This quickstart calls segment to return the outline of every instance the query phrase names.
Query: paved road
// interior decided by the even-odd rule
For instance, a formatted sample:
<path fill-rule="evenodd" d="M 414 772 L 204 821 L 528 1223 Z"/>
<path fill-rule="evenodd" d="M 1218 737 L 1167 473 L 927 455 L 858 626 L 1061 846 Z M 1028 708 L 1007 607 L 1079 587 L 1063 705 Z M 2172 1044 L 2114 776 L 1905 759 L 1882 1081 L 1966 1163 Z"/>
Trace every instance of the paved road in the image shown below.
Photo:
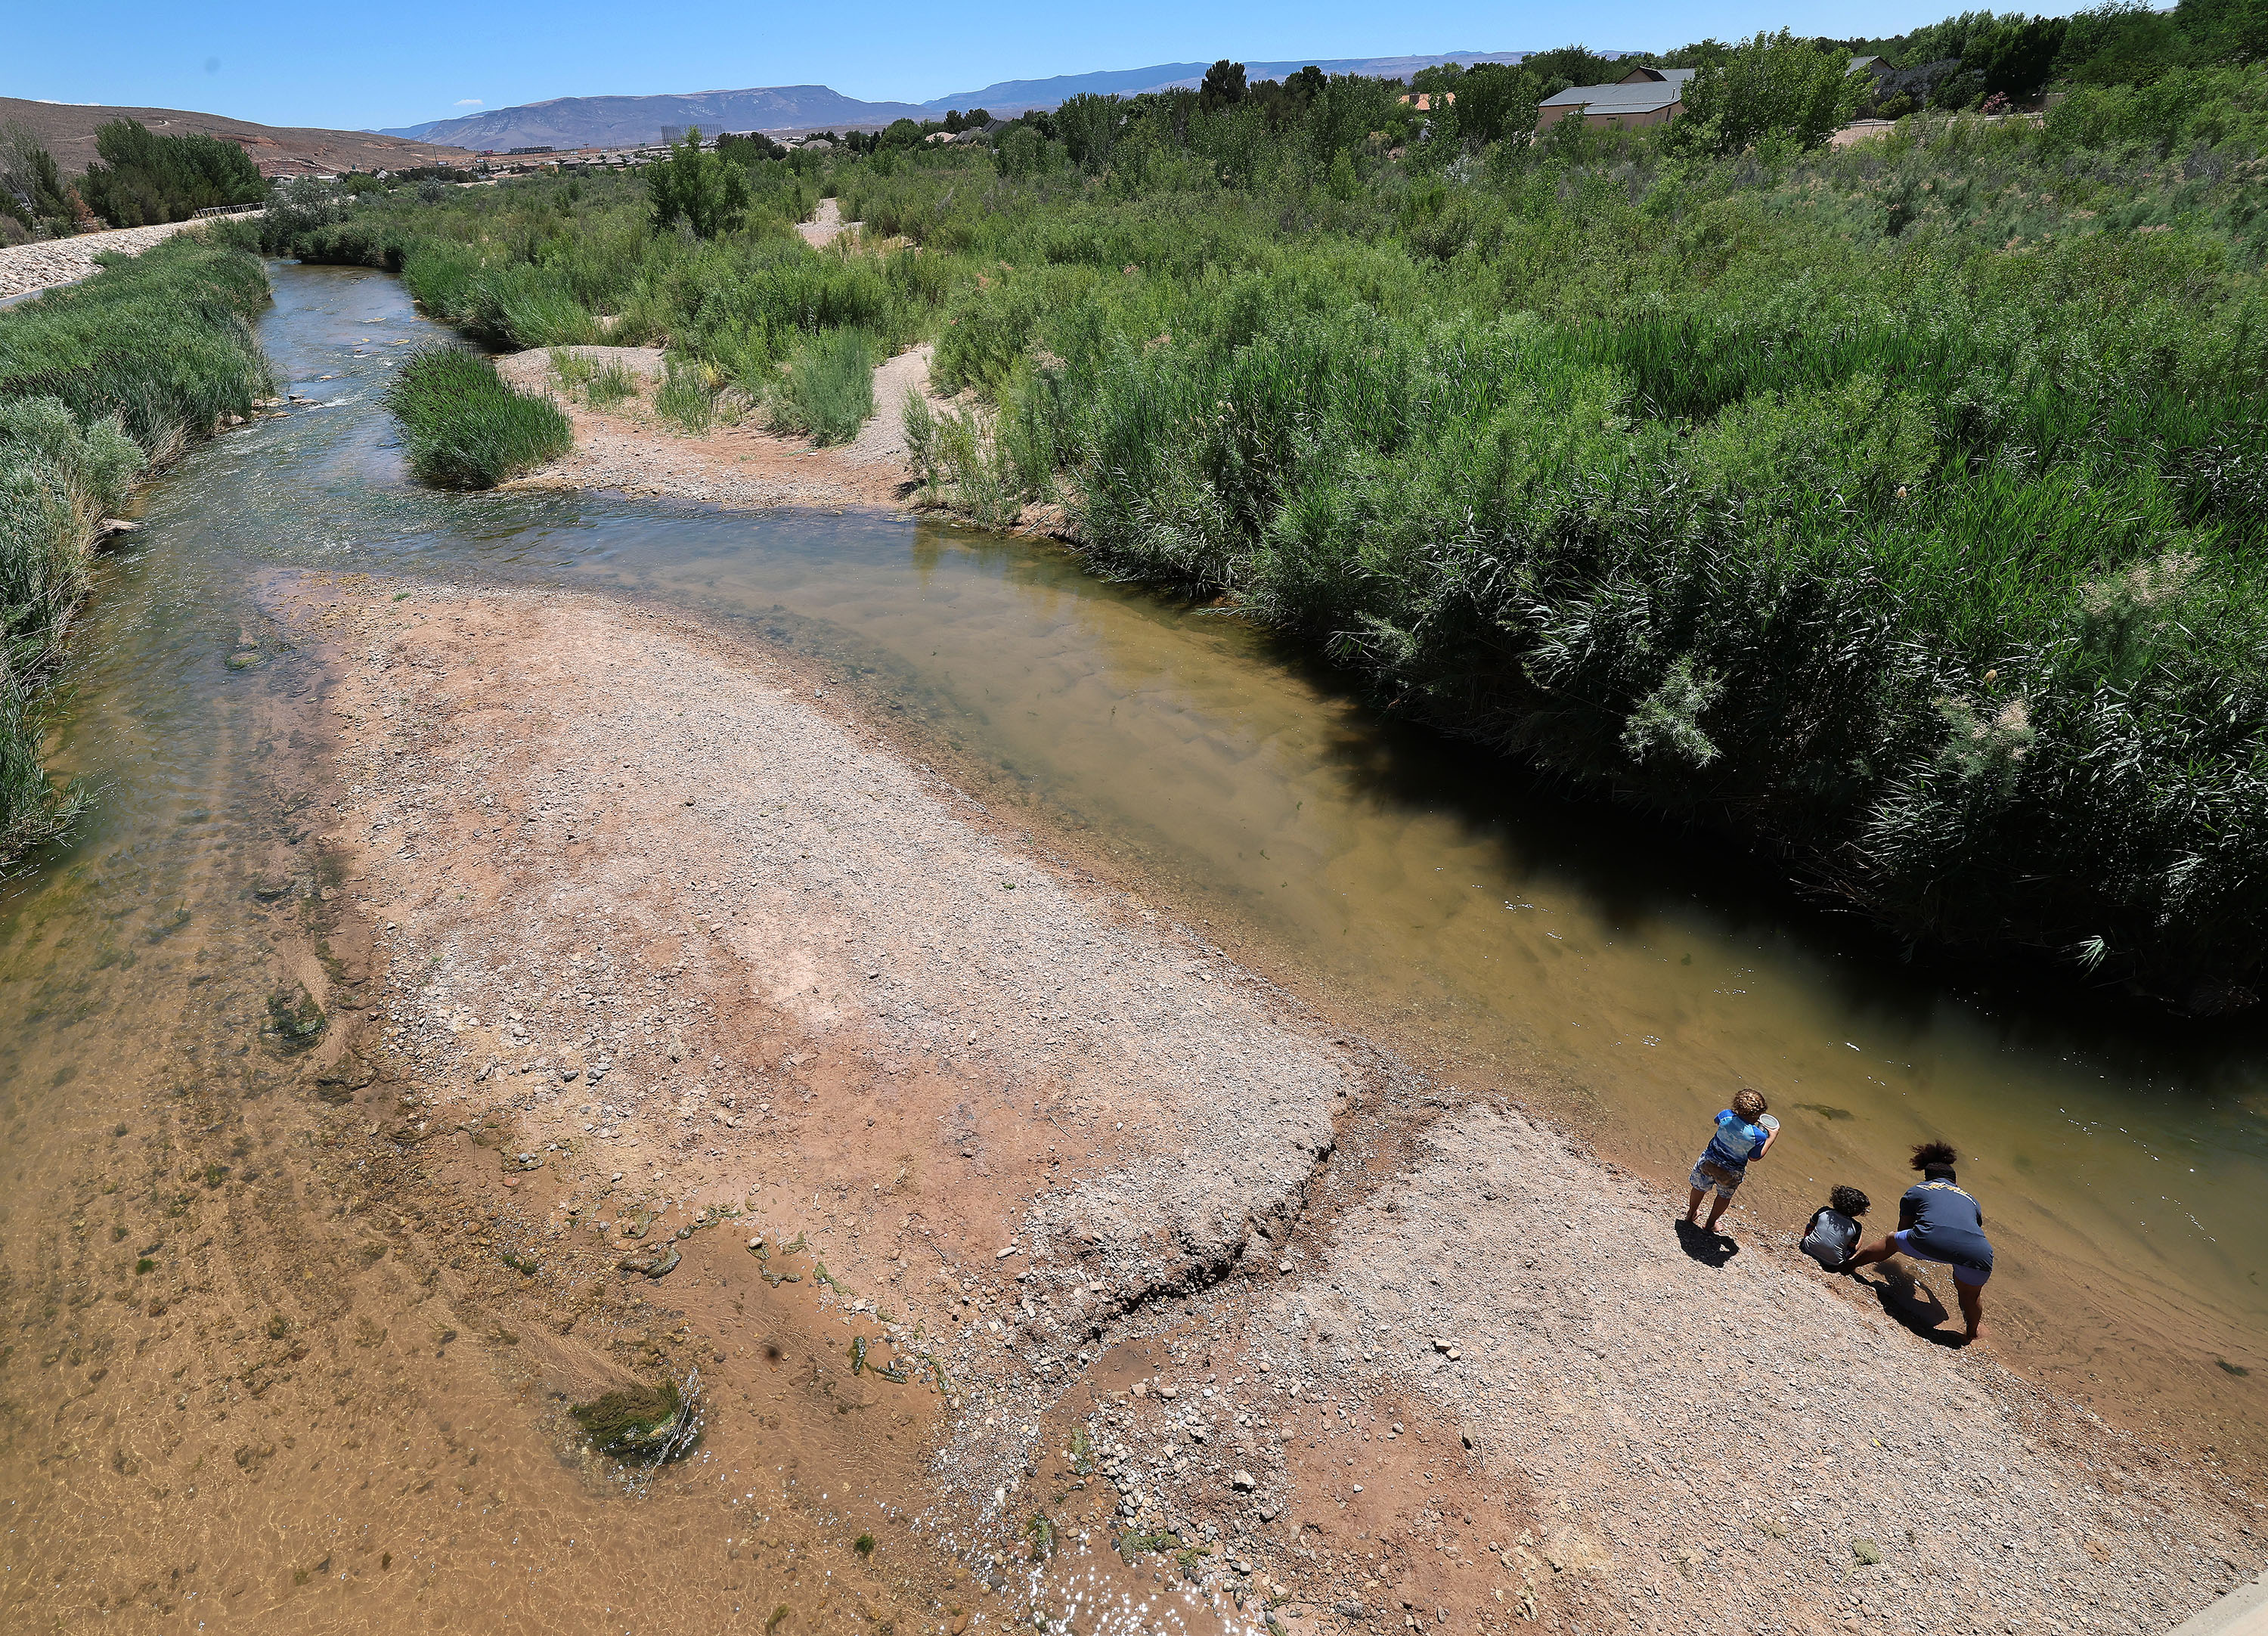
<path fill-rule="evenodd" d="M 138 254 L 164 239 L 197 223 L 185 222 L 108 231 L 65 239 L 0 248 L 0 301 L 81 280 L 93 272 L 92 257 L 110 250 Z"/>

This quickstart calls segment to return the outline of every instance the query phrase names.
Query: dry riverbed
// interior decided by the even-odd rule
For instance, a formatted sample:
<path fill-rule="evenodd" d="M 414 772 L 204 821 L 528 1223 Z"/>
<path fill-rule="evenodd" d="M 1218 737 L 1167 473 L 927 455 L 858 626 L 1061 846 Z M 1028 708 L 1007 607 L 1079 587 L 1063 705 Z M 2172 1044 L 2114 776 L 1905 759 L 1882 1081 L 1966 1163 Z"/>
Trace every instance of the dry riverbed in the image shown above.
<path fill-rule="evenodd" d="M 1042 1534 L 1130 1538 L 1128 1583 L 1189 1585 L 1299 1636 L 1399 1630 L 2110 1632 L 2163 1630 L 2260 1565 L 2264 1514 L 2250 1494 L 2015 1378 L 1984 1350 L 1933 1347 L 1775 1242 L 1724 1249 L 1673 1231 L 1675 1202 L 1585 1155 L 1497 1087 L 1434 1082 L 1245 970 L 1142 894 L 1003 822 L 824 676 L 696 623 L 585 597 L 299 577 L 271 587 L 281 625 L 329 652 L 328 783 L 313 807 L 339 913 L 375 940 L 365 1032 L 326 1043 L 335 1141 L 423 1201 L 401 1219 L 482 1224 L 456 1276 L 521 1337 L 510 1355 L 534 1404 L 700 1366 L 717 1414 L 708 1454 L 739 1469 L 780 1452 L 876 1525 L 898 1560 L 961 1557 L 972 1585 L 908 1568 L 890 1603 L 911 1629 L 1005 1621 L 1061 1583 L 1029 1559 Z M 661 1476 L 690 1505 L 704 1475 Z"/>

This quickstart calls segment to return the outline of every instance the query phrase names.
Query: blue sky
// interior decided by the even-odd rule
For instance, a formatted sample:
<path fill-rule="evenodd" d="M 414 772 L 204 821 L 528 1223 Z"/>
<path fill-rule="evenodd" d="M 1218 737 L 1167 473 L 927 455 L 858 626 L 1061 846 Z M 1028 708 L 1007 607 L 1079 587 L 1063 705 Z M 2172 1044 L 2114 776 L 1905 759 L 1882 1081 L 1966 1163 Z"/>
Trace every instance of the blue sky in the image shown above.
<path fill-rule="evenodd" d="M 1879 0 L 1831 6 L 1795 0 L 1608 1 L 1582 6 L 1521 6 L 1436 0 L 1386 7 L 1343 0 L 1222 4 L 1167 0 L 1129 7 L 998 0 L 980 8 L 928 0 L 873 0 L 858 7 L 759 3 L 677 9 L 587 0 L 401 1 L 387 6 L 96 0 L 71 5 L 14 0 L 0 70 L 0 94 L 55 100 L 189 108 L 270 123 L 352 129 L 404 125 L 567 94 L 649 93 L 817 82 L 865 99 L 922 100 L 1005 79 L 1228 56 L 1259 60 L 1539 48 L 1578 41 L 1600 48 L 1665 48 L 1711 34 L 1725 38 L 1784 25 L 1806 33 L 1881 34 L 1933 20 L 1962 6 Z"/>

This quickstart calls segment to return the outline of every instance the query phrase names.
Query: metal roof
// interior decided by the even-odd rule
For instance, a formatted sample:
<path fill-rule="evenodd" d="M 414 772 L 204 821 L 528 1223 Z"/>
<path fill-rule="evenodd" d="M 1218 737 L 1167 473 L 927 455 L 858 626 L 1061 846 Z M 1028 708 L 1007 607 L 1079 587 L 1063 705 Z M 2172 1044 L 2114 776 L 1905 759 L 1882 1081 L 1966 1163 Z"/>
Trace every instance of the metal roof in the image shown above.
<path fill-rule="evenodd" d="M 1623 83 L 1571 87 L 1541 101 L 1540 107 L 1581 106 L 1590 114 L 1631 114 L 1658 111 L 1680 101 L 1686 84 L 1697 70 L 1690 69 L 1645 70 L 1651 77 Z"/>

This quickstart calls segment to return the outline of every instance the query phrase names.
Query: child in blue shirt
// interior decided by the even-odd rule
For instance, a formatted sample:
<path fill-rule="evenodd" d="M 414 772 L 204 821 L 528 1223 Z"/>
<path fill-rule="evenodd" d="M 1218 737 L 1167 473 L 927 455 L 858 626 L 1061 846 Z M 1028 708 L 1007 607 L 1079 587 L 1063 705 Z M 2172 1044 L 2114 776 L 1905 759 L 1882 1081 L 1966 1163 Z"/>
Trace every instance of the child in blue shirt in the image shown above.
<path fill-rule="evenodd" d="M 1690 1176 L 1690 1197 L 1684 1220 L 1694 1225 L 1704 1195 L 1713 1190 L 1715 1198 L 1704 1230 L 1716 1234 L 1719 1222 L 1745 1176 L 1748 1163 L 1764 1155 L 1777 1137 L 1778 1121 L 1768 1120 L 1766 1098 L 1753 1089 L 1744 1088 L 1737 1094 L 1731 1107 L 1716 1115 L 1716 1131 Z"/>

